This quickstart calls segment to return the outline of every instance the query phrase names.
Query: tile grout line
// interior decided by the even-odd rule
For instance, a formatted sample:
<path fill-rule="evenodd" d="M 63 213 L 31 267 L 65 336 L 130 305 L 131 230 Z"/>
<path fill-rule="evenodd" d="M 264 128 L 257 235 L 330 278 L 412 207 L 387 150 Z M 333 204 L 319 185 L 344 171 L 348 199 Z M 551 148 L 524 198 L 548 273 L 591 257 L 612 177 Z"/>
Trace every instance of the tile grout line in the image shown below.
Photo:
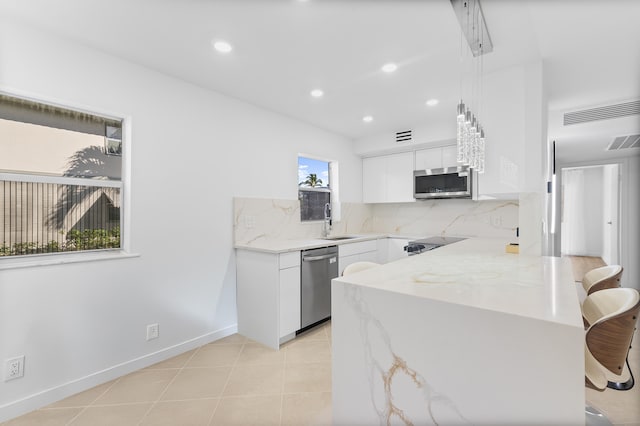
<path fill-rule="evenodd" d="M 169 382 L 160 394 L 147 410 L 137 424 L 139 426 L 140 426 L 145 419 L 146 419 L 149 414 L 158 403 L 171 385 L 176 379 L 183 370 L 188 363 L 200 350 L 204 345 L 198 348 L 184 363 L 178 370 L 174 376 Z"/>
<path fill-rule="evenodd" d="M 114 386 L 121 380 L 122 376 L 114 380 L 112 384 L 105 390 L 101 393 L 88 404 L 82 408 L 79 412 L 66 423 L 65 426 L 71 425 L 76 419 L 90 407 L 100 398 L 104 395 Z"/>
<path fill-rule="evenodd" d="M 231 377 L 235 369 L 239 359 L 247 343 L 248 339 L 244 336 L 245 340 L 242 344 L 241 348 L 234 361 L 229 372 L 229 374 L 226 380 L 219 397 L 218 396 L 218 401 L 215 408 L 212 413 L 209 419 L 208 425 L 211 425 L 217 411 L 219 407 L 225 391 L 227 387 Z"/>

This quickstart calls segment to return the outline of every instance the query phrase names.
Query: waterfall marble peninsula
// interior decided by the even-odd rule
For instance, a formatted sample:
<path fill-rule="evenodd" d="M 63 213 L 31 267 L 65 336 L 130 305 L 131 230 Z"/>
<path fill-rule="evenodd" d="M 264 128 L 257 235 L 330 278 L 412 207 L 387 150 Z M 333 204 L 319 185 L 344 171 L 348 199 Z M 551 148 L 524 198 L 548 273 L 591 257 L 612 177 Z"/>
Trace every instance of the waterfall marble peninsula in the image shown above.
<path fill-rule="evenodd" d="M 333 424 L 584 424 L 584 334 L 579 302 L 569 261 L 563 258 L 505 254 L 506 240 L 472 238 L 334 280 L 332 284 L 333 386 Z"/>

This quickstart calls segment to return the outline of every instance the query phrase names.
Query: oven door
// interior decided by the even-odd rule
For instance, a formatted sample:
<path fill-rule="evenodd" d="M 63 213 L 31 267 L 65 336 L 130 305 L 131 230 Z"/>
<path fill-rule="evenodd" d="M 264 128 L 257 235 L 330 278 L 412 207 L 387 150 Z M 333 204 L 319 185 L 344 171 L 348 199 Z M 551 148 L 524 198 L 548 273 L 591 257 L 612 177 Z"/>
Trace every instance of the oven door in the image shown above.
<path fill-rule="evenodd" d="M 455 167 L 414 171 L 414 197 L 418 199 L 466 198 L 472 198 L 472 173 L 466 165 L 462 167 Z"/>

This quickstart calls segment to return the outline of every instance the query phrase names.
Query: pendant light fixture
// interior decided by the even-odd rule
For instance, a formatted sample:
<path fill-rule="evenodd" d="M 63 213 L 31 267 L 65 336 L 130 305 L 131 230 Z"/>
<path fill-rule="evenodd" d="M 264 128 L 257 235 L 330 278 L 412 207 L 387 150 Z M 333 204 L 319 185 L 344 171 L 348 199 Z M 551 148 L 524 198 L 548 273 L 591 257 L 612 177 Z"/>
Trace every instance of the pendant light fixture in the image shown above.
<path fill-rule="evenodd" d="M 450 0 L 458 19 L 461 29 L 461 64 L 460 87 L 461 98 L 457 108 L 456 124 L 457 128 L 456 136 L 457 142 L 457 162 L 474 169 L 479 173 L 483 173 L 485 164 L 485 134 L 480 121 L 482 109 L 482 86 L 483 64 L 482 55 L 489 53 L 493 50 L 479 0 Z M 465 59 L 469 50 L 473 56 L 468 60 L 470 70 L 469 75 L 470 91 L 467 105 L 463 100 L 463 82 Z M 463 35 L 467 42 L 469 49 L 464 48 L 462 41 Z"/>

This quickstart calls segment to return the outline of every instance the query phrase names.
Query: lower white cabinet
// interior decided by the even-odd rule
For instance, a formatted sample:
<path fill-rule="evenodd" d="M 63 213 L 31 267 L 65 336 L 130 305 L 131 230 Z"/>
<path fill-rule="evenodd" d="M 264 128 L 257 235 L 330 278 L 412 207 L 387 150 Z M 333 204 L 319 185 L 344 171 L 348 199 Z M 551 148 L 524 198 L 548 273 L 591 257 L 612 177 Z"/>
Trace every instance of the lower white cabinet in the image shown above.
<path fill-rule="evenodd" d="M 406 238 L 390 237 L 378 240 L 378 263 L 384 264 L 385 263 L 392 262 L 407 257 L 407 254 L 404 248 L 410 240 Z"/>
<path fill-rule="evenodd" d="M 356 262 L 363 261 L 367 261 L 379 263 L 380 262 L 378 254 L 378 240 L 365 241 L 338 245 L 339 258 L 338 261 L 339 275 L 341 276 L 346 267 Z"/>
<path fill-rule="evenodd" d="M 408 255 L 404 248 L 410 240 L 405 238 L 399 238 L 391 237 L 386 239 L 388 244 L 387 251 L 386 262 L 390 262 L 404 258 L 406 258 Z"/>
<path fill-rule="evenodd" d="M 301 281 L 300 258 L 300 252 L 295 252 L 291 254 L 297 255 L 297 262 L 296 266 L 280 269 L 279 278 L 279 313 L 280 317 L 279 330 L 279 337 L 282 338 L 292 334 L 300 329 L 301 319 Z"/>
<path fill-rule="evenodd" d="M 300 251 L 277 254 L 256 251 L 236 249 L 236 257 L 238 328 L 238 333 L 274 349 L 278 349 L 282 338 L 292 336 L 300 327 Z"/>

